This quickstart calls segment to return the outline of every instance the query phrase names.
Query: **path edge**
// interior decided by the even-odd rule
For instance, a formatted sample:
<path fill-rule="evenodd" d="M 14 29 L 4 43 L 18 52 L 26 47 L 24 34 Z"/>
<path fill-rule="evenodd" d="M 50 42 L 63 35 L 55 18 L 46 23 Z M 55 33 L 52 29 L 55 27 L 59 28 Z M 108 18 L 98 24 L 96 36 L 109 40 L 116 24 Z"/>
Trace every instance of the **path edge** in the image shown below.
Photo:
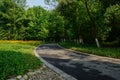
<path fill-rule="evenodd" d="M 58 44 L 56 45 L 63 49 L 70 52 L 78 53 L 87 55 L 96 57 L 100 57 L 106 59 L 111 61 L 109 62 L 114 61 L 116 61 L 112 63 L 115 63 L 120 64 L 119 61 L 120 63 L 120 59 L 108 57 L 96 55 L 94 54 L 89 54 L 85 52 L 77 51 L 71 49 L 67 49 L 67 48 L 61 46 L 61 45 Z"/>
<path fill-rule="evenodd" d="M 61 70 L 49 63 L 39 55 L 38 56 L 37 49 L 40 45 L 38 46 L 34 49 L 34 53 L 36 57 L 42 61 L 45 65 L 57 73 L 66 80 L 77 80 L 77 79 L 69 75 L 63 71 Z"/>

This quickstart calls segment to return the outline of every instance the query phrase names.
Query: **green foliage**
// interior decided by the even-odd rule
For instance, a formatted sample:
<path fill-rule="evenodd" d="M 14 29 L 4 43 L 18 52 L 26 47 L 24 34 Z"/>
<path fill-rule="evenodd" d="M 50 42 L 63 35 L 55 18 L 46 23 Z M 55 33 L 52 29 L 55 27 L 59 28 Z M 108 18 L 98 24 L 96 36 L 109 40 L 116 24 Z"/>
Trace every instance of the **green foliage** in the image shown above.
<path fill-rule="evenodd" d="M 106 47 L 119 47 L 120 45 L 120 44 L 119 40 L 114 40 L 116 41 L 108 42 L 102 42 L 102 45 Z"/>
<path fill-rule="evenodd" d="M 32 40 L 40 40 L 45 39 L 48 35 L 48 28 L 47 30 L 48 24 L 48 14 L 47 13 L 43 8 L 39 7 L 32 7 L 34 8 L 29 8 L 27 11 L 27 17 L 29 18 L 30 22 L 29 22 L 26 30 L 25 39 Z"/>
<path fill-rule="evenodd" d="M 48 24 L 49 22 L 48 27 L 49 32 L 48 37 L 49 35 L 48 39 L 55 40 L 56 41 L 60 41 L 60 38 L 61 40 L 64 36 L 64 18 L 57 13 L 55 12 L 51 12 L 49 13 Z"/>
<path fill-rule="evenodd" d="M 113 41 L 116 40 L 114 41 L 118 40 L 120 43 L 120 5 L 116 4 L 116 5 L 111 6 L 108 8 L 107 8 L 106 12 L 104 16 L 105 16 L 105 20 L 106 24 L 111 30 L 109 34 L 109 38 L 108 36 L 109 41 Z"/>
<path fill-rule="evenodd" d="M 60 12 L 61 15 L 65 17 L 65 22 L 66 24 L 65 29 L 65 33 L 70 40 L 71 37 L 71 39 L 75 38 L 73 39 L 78 39 L 82 38 L 89 41 L 89 40 L 93 40 L 96 36 L 97 37 L 101 39 L 104 39 L 105 38 L 107 33 L 108 33 L 108 27 L 105 27 L 104 22 L 104 17 L 102 13 L 102 6 L 100 2 L 96 0 L 94 1 L 85 0 L 88 2 L 86 2 L 87 4 L 87 8 L 85 5 L 85 1 L 79 0 L 80 1 L 74 0 L 76 1 L 67 1 L 69 0 L 62 1 L 64 0 L 60 1 L 58 7 L 56 9 L 57 12 Z"/>
<path fill-rule="evenodd" d="M 91 54 L 93 54 L 103 56 L 116 58 L 120 58 L 120 48 L 98 48 L 93 45 L 88 45 L 76 44 L 68 42 L 63 42 L 65 43 L 59 43 L 60 45 L 66 48 L 67 48 L 78 51 L 85 52 Z"/>
<path fill-rule="evenodd" d="M 100 0 L 100 1 L 103 5 L 103 10 L 105 10 L 107 8 L 112 5 L 119 4 L 120 2 L 120 0 L 108 0 L 110 1 L 104 0 Z"/>
<path fill-rule="evenodd" d="M 108 17 L 111 18 L 113 17 L 108 15 L 108 10 L 105 10 L 108 8 L 106 7 L 110 8 L 109 6 L 105 5 L 104 2 L 106 0 L 73 0 L 75 1 L 71 0 L 72 1 L 66 0 L 58 0 L 59 4 L 56 9 L 56 11 L 60 13 L 61 16 L 64 16 L 65 20 L 65 31 L 66 37 L 64 38 L 69 39 L 77 39 L 76 41 L 82 38 L 83 39 L 85 43 L 91 42 L 95 42 L 93 41 L 96 37 L 97 38 L 102 41 L 104 41 L 108 39 L 111 35 L 112 34 L 109 34 L 111 29 L 110 26 L 115 26 L 110 24 L 113 22 L 110 22 L 109 27 L 107 21 L 110 21 L 105 19 Z M 117 25 L 119 27 L 119 23 L 120 21 L 118 19 L 114 19 L 114 21 Z M 113 4 L 112 5 L 116 4 L 117 0 L 115 3 L 111 3 L 114 1 L 112 0 L 110 0 L 109 5 Z M 119 14 L 115 12 L 112 13 L 115 13 L 116 17 L 120 19 L 119 16 Z M 117 30 L 117 33 L 113 32 L 118 35 L 119 35 L 119 29 L 118 30 L 114 28 L 114 31 Z M 120 39 L 119 37 L 115 36 L 115 38 Z M 106 17 L 106 13 L 107 15 Z M 111 14 L 111 11 L 110 12 Z"/>
<path fill-rule="evenodd" d="M 6 78 L 10 78 L 18 75 L 22 75 L 26 73 L 29 69 L 35 69 L 40 67 L 41 65 L 41 61 L 40 63 L 39 59 L 36 58 L 33 51 L 36 45 L 37 43 L 37 45 L 41 43 L 39 42 L 27 42 L 17 41 L 19 42 L 13 41 L 0 41 L 0 80 L 5 80 Z"/>
<path fill-rule="evenodd" d="M 108 8 L 107 9 L 105 15 L 106 19 L 106 23 L 111 23 L 113 19 L 117 21 L 114 22 L 119 23 L 120 19 L 120 5 L 116 4 L 116 5 L 111 6 Z"/>
<path fill-rule="evenodd" d="M 21 28 L 23 25 L 24 17 L 23 13 L 24 15 L 24 11 L 23 7 L 18 6 L 19 2 L 18 4 L 17 0 L 11 1 L 13 0 L 4 0 L 6 1 L 2 1 L 0 7 L 1 11 L 0 12 L 1 19 L 0 17 L 0 24 L 1 26 L 0 27 L 5 30 L 6 30 L 6 33 L 10 33 L 6 36 L 8 40 L 9 39 L 19 39 L 22 38 L 18 35 L 20 35 L 22 31 L 21 32 Z M 1 38 L 4 39 L 4 38 L 5 37 Z"/>
<path fill-rule="evenodd" d="M 58 41 L 65 40 L 72 41 L 76 41 L 77 43 L 82 42 L 79 40 L 83 40 L 84 43 L 95 43 L 95 38 L 97 38 L 101 43 L 105 41 L 108 42 L 116 41 L 120 42 L 120 27 L 119 29 L 120 23 L 120 16 L 119 1 L 111 0 L 106 5 L 106 0 L 45 0 L 46 4 L 47 4 L 52 7 L 58 4 L 56 8 L 53 10 L 46 10 L 43 8 L 39 6 L 28 8 L 26 8 L 26 0 L 1 0 L 0 3 L 0 30 L 1 28 L 0 35 L 0 39 L 17 40 L 43 40 Z"/>

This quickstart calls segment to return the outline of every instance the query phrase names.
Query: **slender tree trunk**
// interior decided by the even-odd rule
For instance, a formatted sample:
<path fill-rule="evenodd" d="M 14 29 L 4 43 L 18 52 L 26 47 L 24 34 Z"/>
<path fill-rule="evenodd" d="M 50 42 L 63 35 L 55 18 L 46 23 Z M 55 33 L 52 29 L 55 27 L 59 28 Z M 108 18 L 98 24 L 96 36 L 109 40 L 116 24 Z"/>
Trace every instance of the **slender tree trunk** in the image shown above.
<path fill-rule="evenodd" d="M 95 37 L 95 41 L 98 48 L 100 47 L 99 40 L 96 38 Z"/>
<path fill-rule="evenodd" d="M 93 33 L 92 34 L 95 40 L 97 47 L 101 47 L 100 46 L 98 39 L 96 37 L 97 32 L 96 28 L 97 28 L 95 21 L 90 13 L 88 6 L 88 2 L 85 0 L 85 6 L 89 17 L 91 22 L 93 31 L 92 30 Z"/>
<path fill-rule="evenodd" d="M 77 31 L 76 29 L 77 33 L 77 43 L 79 43 L 83 44 L 83 41 L 81 33 L 81 28 L 79 24 L 79 16 L 78 18 L 79 14 L 79 10 L 78 7 L 80 6 L 77 6 L 76 11 L 76 23 Z M 78 5 L 78 4 L 77 3 L 77 5 Z"/>
<path fill-rule="evenodd" d="M 79 43 L 84 44 L 83 39 L 81 37 L 79 40 Z"/>

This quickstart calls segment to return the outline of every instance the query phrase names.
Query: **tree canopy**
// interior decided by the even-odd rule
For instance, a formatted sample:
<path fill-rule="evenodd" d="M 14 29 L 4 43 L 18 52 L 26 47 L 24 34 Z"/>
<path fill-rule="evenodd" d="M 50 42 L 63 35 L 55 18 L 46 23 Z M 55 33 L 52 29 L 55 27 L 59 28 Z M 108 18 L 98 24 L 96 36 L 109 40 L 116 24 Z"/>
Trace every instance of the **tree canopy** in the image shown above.
<path fill-rule="evenodd" d="M 97 46 L 99 47 L 101 43 L 105 45 L 115 45 L 120 46 L 120 1 L 118 0 L 110 0 L 109 2 L 106 0 L 45 0 L 45 3 L 49 5 L 50 6 L 54 6 L 58 4 L 53 10 L 46 10 L 43 8 L 39 6 L 35 6 L 30 8 L 26 8 L 26 0 L 1 0 L 0 3 L 0 39 L 3 40 L 38 40 L 57 41 L 70 41 L 78 43 L 87 44 L 94 44 L 96 41 Z M 109 44 L 105 44 L 108 43 L 109 41 Z"/>

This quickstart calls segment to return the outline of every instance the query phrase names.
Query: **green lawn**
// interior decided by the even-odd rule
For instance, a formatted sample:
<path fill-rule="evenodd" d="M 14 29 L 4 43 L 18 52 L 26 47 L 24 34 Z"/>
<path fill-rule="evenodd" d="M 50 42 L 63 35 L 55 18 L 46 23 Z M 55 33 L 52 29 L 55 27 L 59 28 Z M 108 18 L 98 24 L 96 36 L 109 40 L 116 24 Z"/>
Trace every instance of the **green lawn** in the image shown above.
<path fill-rule="evenodd" d="M 120 48 L 104 48 L 106 47 L 102 48 L 104 47 L 98 48 L 94 46 L 89 45 L 85 45 L 77 44 L 66 42 L 64 43 L 59 43 L 60 45 L 66 48 L 78 51 L 85 52 L 91 54 L 93 54 L 103 56 L 115 58 L 119 58 L 120 60 Z"/>
<path fill-rule="evenodd" d="M 15 76 L 24 74 L 25 73 L 30 69 L 35 69 L 41 67 L 42 64 L 39 59 L 35 57 L 34 52 L 35 51 L 33 51 L 36 46 L 42 43 L 43 42 L 37 41 L 0 41 L 0 80 L 5 80 L 6 78 L 10 78 Z"/>

